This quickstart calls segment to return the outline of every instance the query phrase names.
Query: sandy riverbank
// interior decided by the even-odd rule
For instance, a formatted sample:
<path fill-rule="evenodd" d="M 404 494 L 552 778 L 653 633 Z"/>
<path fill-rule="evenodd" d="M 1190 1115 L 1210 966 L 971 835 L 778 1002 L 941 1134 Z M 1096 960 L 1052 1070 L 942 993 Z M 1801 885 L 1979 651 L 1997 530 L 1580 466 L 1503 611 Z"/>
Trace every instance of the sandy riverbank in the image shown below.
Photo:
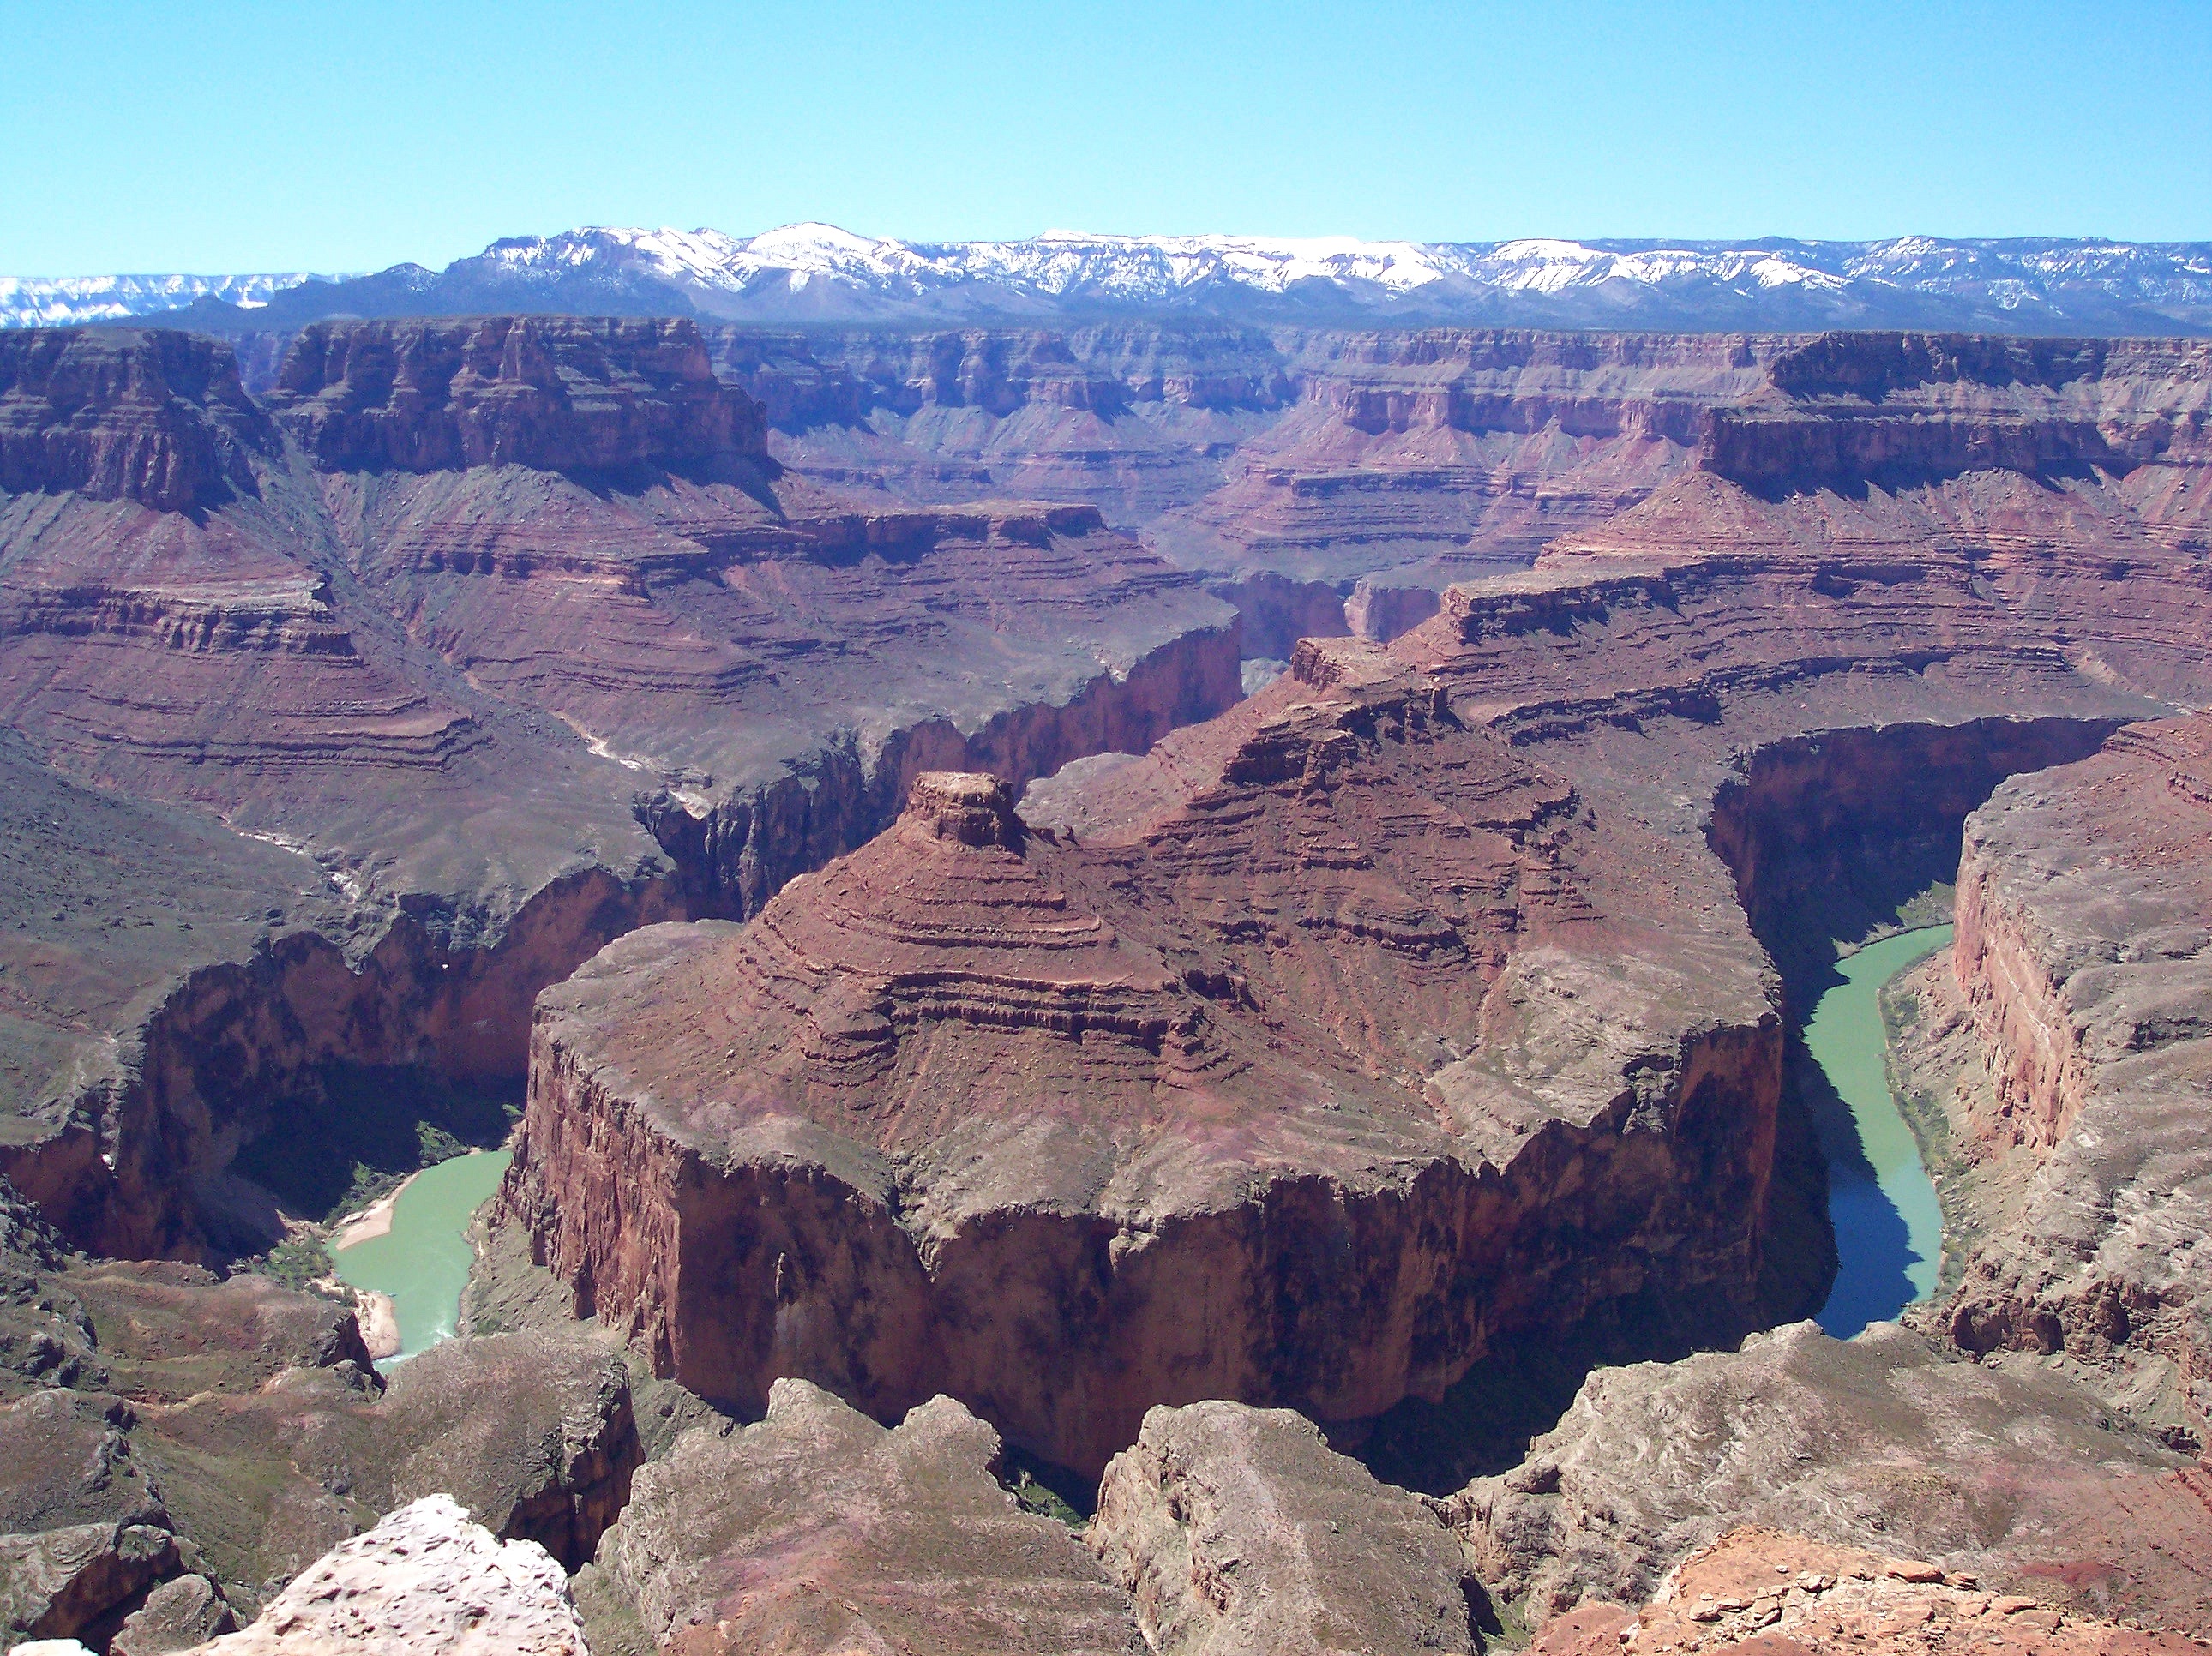
<path fill-rule="evenodd" d="M 340 1221 L 331 1233 L 328 1245 L 333 1252 L 344 1249 L 355 1243 L 388 1234 L 392 1225 L 393 1208 L 398 1198 L 419 1174 L 419 1171 L 406 1179 L 391 1192 L 363 1210 Z"/>

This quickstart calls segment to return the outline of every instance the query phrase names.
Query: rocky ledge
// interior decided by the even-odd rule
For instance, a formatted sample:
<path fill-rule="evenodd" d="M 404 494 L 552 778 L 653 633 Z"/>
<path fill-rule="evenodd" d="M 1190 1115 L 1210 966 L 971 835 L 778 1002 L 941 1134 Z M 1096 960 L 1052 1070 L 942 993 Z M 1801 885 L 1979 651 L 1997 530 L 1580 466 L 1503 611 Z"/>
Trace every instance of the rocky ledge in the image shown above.
<path fill-rule="evenodd" d="M 560 1568 L 544 1550 L 527 1541 L 500 1542 L 448 1495 L 428 1495 L 389 1514 L 367 1532 L 338 1546 L 295 1580 L 248 1629 L 197 1647 L 191 1656 L 319 1656 L 344 1651 L 380 1656 L 588 1656 L 584 1631 Z"/>
<path fill-rule="evenodd" d="M 1908 1082 L 1926 1097 L 1959 1165 L 1944 1190 L 1962 1256 L 1956 1293 L 1932 1315 L 1967 1350 L 2027 1352 L 2062 1358 L 2119 1404 L 2201 1441 L 2212 1399 L 2212 1262 L 2197 1214 L 2212 1192 L 2212 1158 L 2203 1147 L 2212 1071 L 2212 895 L 2205 847 L 2212 843 L 2212 719 L 2200 718 L 2133 725 L 2092 758 L 2006 785 L 1969 822 L 1959 887 L 1957 942 L 1948 960 L 1921 974 L 1920 1040 L 1908 1045 Z"/>
<path fill-rule="evenodd" d="M 1686 1561 L 1641 1610 L 1605 1607 L 1563 1617 L 1530 1647 L 1536 1656 L 1646 1656 L 1646 1653 L 1748 1651 L 1816 1656 L 1847 1652 L 1894 1656 L 1937 1651 L 1990 1656 L 2174 1656 L 2202 1648 L 2202 1641 L 2185 1634 L 2060 1611 L 2031 1596 L 1992 1592 L 1971 1574 L 1948 1573 L 1930 1562 L 1866 1550 L 1841 1548 L 1763 1528 L 1735 1529 Z"/>
<path fill-rule="evenodd" d="M 1515 1621 L 1534 1627 L 1584 1604 L 1644 1602 L 1685 1558 L 1741 1523 L 1767 1525 L 1834 1545 L 1900 1550 L 2008 1591 L 2090 1616 L 2134 1617 L 2200 1633 L 2212 1629 L 2212 1601 L 2197 1563 L 2212 1545 L 2212 1479 L 2192 1460 L 2067 1380 L 2025 1360 L 1976 1364 L 1892 1323 L 1839 1343 L 1807 1322 L 1749 1338 L 1740 1350 L 1595 1371 L 1555 1429 L 1535 1438 L 1522 1464 L 1437 1504 L 1465 1537 L 1474 1567 Z"/>
<path fill-rule="evenodd" d="M 699 1656 L 897 1649 L 965 1656 L 1020 1651 L 1043 1656 L 1137 1656 L 1143 1651 L 1125 1595 L 1060 1521 L 1021 1509 L 993 1476 L 1000 1453 L 998 1435 L 947 1398 L 932 1399 L 887 1429 L 804 1381 L 778 1381 L 763 1421 L 734 1435 L 696 1429 L 640 1477 L 629 1507 L 577 1586 L 597 1656 L 678 1649 Z"/>

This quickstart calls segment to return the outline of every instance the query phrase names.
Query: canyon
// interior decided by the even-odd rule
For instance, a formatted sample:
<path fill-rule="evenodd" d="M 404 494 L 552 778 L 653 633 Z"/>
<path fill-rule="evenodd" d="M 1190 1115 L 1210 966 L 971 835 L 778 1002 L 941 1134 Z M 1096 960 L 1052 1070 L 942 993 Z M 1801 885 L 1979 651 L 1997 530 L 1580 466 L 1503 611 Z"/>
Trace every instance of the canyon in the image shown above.
<path fill-rule="evenodd" d="M 10 335 L 0 422 L 10 483 L 0 534 L 1 673 L 15 763 L 38 783 L 9 797 L 11 855 L 36 862 L 9 945 L 9 1012 L 38 1036 L 23 1059 L 0 1168 L 109 1253 L 216 1252 L 240 1240 L 227 1168 L 288 1100 L 315 1109 L 333 1070 L 421 1069 L 452 1086 L 519 1085 L 531 998 L 621 931 L 680 913 L 746 914 L 790 875 L 860 842 L 894 815 L 907 777 L 934 763 L 988 763 L 1021 779 L 1220 709 L 1240 693 L 1234 613 L 1084 509 L 1013 504 L 888 510 L 786 479 L 764 450 L 755 405 L 718 379 L 688 323 L 490 323 L 380 325 L 301 337 L 266 406 L 245 396 L 225 346 L 173 335 Z M 106 823 L 94 857 L 54 855 L 47 833 L 89 812 Z M 225 909 L 210 937 L 194 861 L 216 843 Z M 121 889 L 139 913 L 65 925 Z"/>
<path fill-rule="evenodd" d="M 3 1436 L 57 1468 L 102 1447 L 105 1488 L 17 1501 L 25 1580 L 77 1573 L 21 1619 L 128 1653 L 130 1616 L 255 1615 L 319 1553 L 374 1573 L 366 1530 L 418 1494 L 456 1494 L 482 1532 L 560 1561 L 592 1649 L 1010 1648 L 1323 1651 L 1783 1639 L 2142 1648 L 2207 1622 L 2202 1156 L 2212 373 L 2203 342 L 1138 325 L 926 329 L 520 317 L 313 322 L 239 343 L 128 329 L 0 335 L 0 1073 L 11 1246 Z M 377 1379 L 345 1312 L 226 1267 L 303 1215 L 271 1156 L 375 1101 L 403 1129 L 516 1130 L 464 1337 Z M 1938 1296 L 1847 1344 L 1809 1327 L 1834 1270 L 1823 1164 L 1790 1032 L 1847 949 L 1955 883 L 1956 946 L 1893 985 L 1893 1063 L 1946 1206 Z M 222 1333 L 254 1296 L 265 1340 Z"/>

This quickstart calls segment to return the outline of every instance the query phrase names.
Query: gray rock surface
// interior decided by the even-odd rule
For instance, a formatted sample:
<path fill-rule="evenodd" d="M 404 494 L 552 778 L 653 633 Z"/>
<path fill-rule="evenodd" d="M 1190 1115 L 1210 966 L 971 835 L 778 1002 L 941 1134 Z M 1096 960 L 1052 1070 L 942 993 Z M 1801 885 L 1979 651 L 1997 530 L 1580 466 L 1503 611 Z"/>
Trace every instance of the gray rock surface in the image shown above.
<path fill-rule="evenodd" d="M 1455 1538 L 1416 1496 L 1377 1481 L 1358 1463 L 1332 1451 L 1314 1423 L 1291 1411 L 1211 1402 L 1149 1410 L 1138 1441 L 1109 1464 L 1087 1544 L 1131 1593 L 1148 1644 L 1163 1656 L 1337 1656 L 1337 1653 L 1470 1652 L 1478 1647 L 1470 1629 L 1466 1568 Z"/>
<path fill-rule="evenodd" d="M 912 1651 L 939 1656 L 1139 1655 L 1144 1650 L 1127 1597 L 1061 1523 L 1022 1510 L 992 1474 L 1001 1449 L 997 1434 L 948 1398 L 922 1404 L 887 1429 L 808 1382 L 784 1379 L 775 1386 L 765 1420 L 730 1436 L 699 1428 L 637 1476 L 630 1503 L 578 1585 L 598 1652 L 678 1646 L 690 1655 Z"/>
<path fill-rule="evenodd" d="M 562 1570 L 543 1547 L 528 1541 L 500 1542 L 449 1497 L 432 1495 L 390 1514 L 368 1532 L 348 1540 L 311 1567 L 272 1601 L 252 1627 L 197 1647 L 206 1656 L 586 1656 L 585 1636 Z"/>
<path fill-rule="evenodd" d="M 125 1619 L 109 1646 L 109 1656 L 172 1656 L 236 1629 L 234 1616 L 217 1587 L 203 1574 L 188 1574 L 163 1583 L 149 1592 L 144 1604 Z"/>
<path fill-rule="evenodd" d="M 1747 1339 L 1739 1351 L 1595 1371 L 1556 1429 L 1536 1439 L 1521 1466 L 1473 1483 L 1439 1507 L 1461 1529 L 1481 1579 L 1530 1624 L 1585 1602 L 1643 1603 L 1680 1559 L 1741 1524 L 1766 1525 L 1826 1543 L 1907 1553 L 2014 1591 L 2034 1590 L 2109 1616 L 2140 1614 L 2163 1624 L 2212 1628 L 2208 1580 L 2189 1561 L 2212 1547 L 2212 1483 L 2203 1470 L 2057 1374 L 1965 1362 L 1893 1323 L 1840 1343 L 1804 1322 Z"/>

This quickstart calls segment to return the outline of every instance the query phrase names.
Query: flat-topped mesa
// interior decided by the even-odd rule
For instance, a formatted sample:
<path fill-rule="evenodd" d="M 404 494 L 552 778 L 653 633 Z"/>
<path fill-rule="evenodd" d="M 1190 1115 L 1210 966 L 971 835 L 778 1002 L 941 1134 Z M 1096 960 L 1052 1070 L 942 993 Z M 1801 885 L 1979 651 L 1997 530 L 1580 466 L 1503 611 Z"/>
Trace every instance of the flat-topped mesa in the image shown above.
<path fill-rule="evenodd" d="M 2203 435 L 2211 356 L 2201 341 L 2102 341 L 1899 334 L 1829 334 L 1780 354 L 1768 367 L 1769 391 L 1739 406 L 1708 409 L 1698 439 L 1698 466 L 1771 499 L 1825 488 L 1846 494 L 1929 485 L 1974 471 L 2087 476 L 2094 470 L 2116 478 L 2163 456 L 2173 443 L 2197 447 Z"/>
<path fill-rule="evenodd" d="M 433 471 L 510 464 L 556 471 L 605 471 L 641 466 L 687 470 L 732 461 L 768 465 L 761 412 L 748 396 L 720 382 L 696 325 L 687 320 L 500 316 L 462 320 L 428 319 L 316 324 L 302 331 L 288 352 L 266 400 L 278 422 L 325 470 Z"/>
<path fill-rule="evenodd" d="M 166 513 L 215 505 L 255 488 L 247 454 L 274 449 L 276 440 L 267 417 L 242 391 L 234 349 L 225 343 L 167 331 L 75 329 L 0 333 L 0 493 L 73 492 L 90 501 L 130 500 Z"/>
<path fill-rule="evenodd" d="M 1095 1474 L 1154 1404 L 1225 1396 L 1364 1419 L 1415 1392 L 1433 1398 L 1499 1344 L 1614 1317 L 1644 1329 L 1742 1329 L 1753 1320 L 1781 1045 L 1757 972 L 1717 956 L 1702 927 L 1673 948 L 1613 889 L 1680 877 L 1679 862 L 1628 824 L 1597 838 L 1564 786 L 1438 708 L 1434 682 L 1355 641 L 1310 651 L 1279 683 L 1161 761 L 1150 809 L 1101 833 L 1021 832 L 992 777 L 925 773 L 890 831 L 776 895 L 747 926 L 652 927 L 614 945 L 540 999 L 526 1118 L 501 1206 L 584 1307 L 633 1336 L 662 1371 L 711 1396 L 756 1409 L 779 1375 L 812 1379 L 885 1420 L 941 1389 L 1044 1458 Z"/>
<path fill-rule="evenodd" d="M 1012 790 L 1003 779 L 987 773 L 928 772 L 917 776 L 910 786 L 902 825 L 927 838 L 954 840 L 969 847 L 995 846 L 1013 851 L 1020 850 L 1024 829 L 1015 813 Z"/>

